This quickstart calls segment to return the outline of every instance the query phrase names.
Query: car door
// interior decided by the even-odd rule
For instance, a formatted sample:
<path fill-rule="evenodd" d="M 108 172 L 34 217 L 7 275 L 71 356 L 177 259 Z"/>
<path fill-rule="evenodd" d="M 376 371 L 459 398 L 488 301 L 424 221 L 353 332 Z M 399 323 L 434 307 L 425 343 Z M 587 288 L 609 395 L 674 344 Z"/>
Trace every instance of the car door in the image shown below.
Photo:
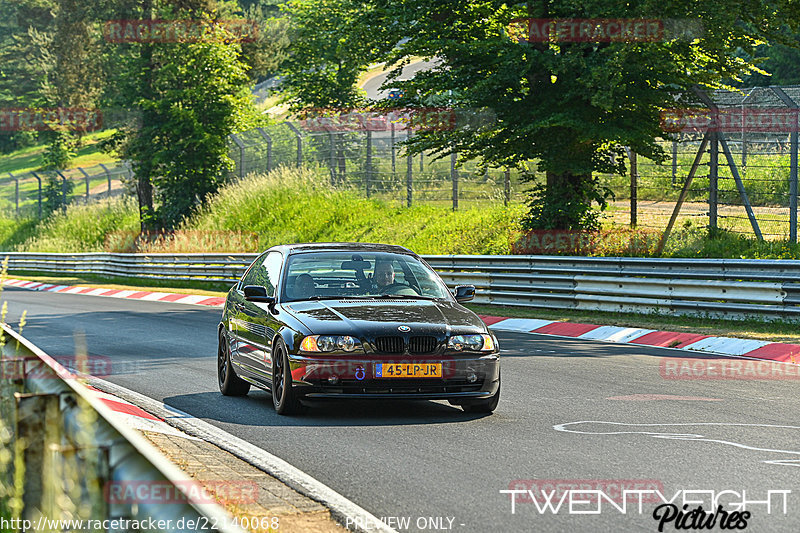
<path fill-rule="evenodd" d="M 236 286 L 236 290 L 231 293 L 229 303 L 229 328 L 232 343 L 231 350 L 231 358 L 233 363 L 237 365 L 241 365 L 240 349 L 243 341 L 247 323 L 245 319 L 244 310 L 244 301 L 243 287 L 250 284 L 253 279 L 253 273 L 262 266 L 266 258 L 266 253 L 255 259 Z"/>
<path fill-rule="evenodd" d="M 239 342 L 238 351 L 238 362 L 241 368 L 257 378 L 262 380 L 270 378 L 271 373 L 271 345 L 280 323 L 274 313 L 275 307 L 265 303 L 245 301 L 242 291 L 241 301 L 237 301 L 236 318 Z M 249 285 L 265 286 L 268 296 L 276 296 L 277 288 L 283 260 L 280 252 L 268 252 L 261 263 L 254 264 L 242 281 L 239 289 L 243 291 L 244 286 Z"/>

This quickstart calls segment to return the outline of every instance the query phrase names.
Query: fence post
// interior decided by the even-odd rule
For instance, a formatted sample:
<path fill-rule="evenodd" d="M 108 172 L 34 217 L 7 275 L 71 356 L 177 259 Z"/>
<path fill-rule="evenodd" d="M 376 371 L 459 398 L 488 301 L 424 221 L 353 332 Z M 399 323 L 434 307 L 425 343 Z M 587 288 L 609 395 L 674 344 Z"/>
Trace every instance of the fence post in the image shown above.
<path fill-rule="evenodd" d="M 718 226 L 718 157 L 719 153 L 718 136 L 716 132 L 711 132 L 710 137 L 710 151 L 709 174 L 709 227 L 715 230 Z"/>
<path fill-rule="evenodd" d="M 677 181 L 677 161 L 678 149 L 677 151 L 678 144 L 676 140 L 672 140 L 672 184 L 675 185 Z"/>
<path fill-rule="evenodd" d="M 743 128 L 742 133 L 742 147 L 741 162 L 743 173 L 746 173 L 747 159 L 747 138 L 746 133 Z"/>
<path fill-rule="evenodd" d="M 67 179 L 59 169 L 54 171 L 61 177 L 62 181 L 62 210 L 66 212 L 67 202 L 67 185 L 66 183 Z"/>
<path fill-rule="evenodd" d="M 504 206 L 508 206 L 510 199 L 511 195 L 510 186 L 510 170 L 506 169 L 504 172 Z"/>
<path fill-rule="evenodd" d="M 111 193 L 111 188 L 112 190 L 111 181 L 112 181 L 110 172 L 108 168 L 103 164 L 98 165 L 103 169 L 106 175 L 107 179 L 108 192 L 108 196 L 110 199 Z"/>
<path fill-rule="evenodd" d="M 424 172 L 423 163 L 424 152 L 420 152 L 419 167 L 419 169 L 421 173 Z"/>
<path fill-rule="evenodd" d="M 794 123 L 790 135 L 790 177 L 789 200 L 789 207 L 790 243 L 797 243 L 797 220 L 798 198 L 798 106 L 785 92 L 782 88 L 776 87 L 772 89 L 786 105 L 792 108 L 794 113 Z"/>
<path fill-rule="evenodd" d="M 333 131 L 328 131 L 329 145 L 329 168 L 331 185 L 335 186 L 337 181 L 336 176 L 336 165 L 335 142 L 335 135 Z"/>
<path fill-rule="evenodd" d="M 85 172 L 85 171 L 82 167 L 78 167 L 78 170 L 84 175 L 85 181 L 85 200 L 88 205 L 89 200 L 90 184 L 90 178 L 89 174 Z"/>
<path fill-rule="evenodd" d="M 35 172 L 30 172 L 38 182 L 38 216 L 40 220 L 42 217 L 42 181 L 40 176 Z"/>
<path fill-rule="evenodd" d="M 244 160 L 245 150 L 245 146 L 243 142 L 239 138 L 236 134 L 229 134 L 232 141 L 238 146 L 240 154 L 239 161 L 239 175 L 240 179 L 243 179 L 245 175 Z"/>
<path fill-rule="evenodd" d="M 260 134 L 266 141 L 267 145 L 267 172 L 270 172 L 272 169 L 272 152 L 273 142 L 270 135 L 262 128 L 260 127 L 256 129 Z"/>
<path fill-rule="evenodd" d="M 406 183 L 407 207 L 412 207 L 413 187 L 413 157 L 410 151 L 410 147 L 408 148 L 407 162 Z M 407 140 L 411 140 L 412 133 L 409 128 L 407 136 Z"/>
<path fill-rule="evenodd" d="M 15 216 L 19 218 L 19 180 L 10 172 L 7 172 L 11 179 L 15 181 Z"/>
<path fill-rule="evenodd" d="M 297 148 L 297 165 L 298 167 L 302 166 L 302 160 L 303 162 L 302 153 L 302 136 L 300 131 L 290 122 L 286 120 L 285 124 L 294 132 L 296 136 Z"/>
<path fill-rule="evenodd" d="M 395 179 L 396 175 L 396 159 L 395 136 L 395 124 L 396 123 L 392 122 L 390 128 L 390 140 L 391 160 L 392 178 Z"/>
<path fill-rule="evenodd" d="M 637 224 L 638 181 L 638 161 L 636 152 L 629 149 L 630 169 L 630 208 L 631 212 L 630 217 L 630 227 L 635 228 Z"/>
<path fill-rule="evenodd" d="M 365 183 L 366 197 L 370 198 L 371 194 L 372 154 L 372 134 L 371 130 L 367 130 L 366 135 L 366 158 L 365 179 Z"/>
<path fill-rule="evenodd" d="M 455 212 L 458 208 L 458 172 L 456 168 L 457 157 L 457 153 L 453 152 L 451 155 L 450 167 L 452 186 L 452 208 Z"/>

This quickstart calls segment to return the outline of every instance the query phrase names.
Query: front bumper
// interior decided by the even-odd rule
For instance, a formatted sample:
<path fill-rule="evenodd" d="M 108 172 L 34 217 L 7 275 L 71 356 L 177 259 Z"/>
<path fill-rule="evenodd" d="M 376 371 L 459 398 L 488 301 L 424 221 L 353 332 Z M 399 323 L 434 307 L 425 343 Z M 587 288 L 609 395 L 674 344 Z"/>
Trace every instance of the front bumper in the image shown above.
<path fill-rule="evenodd" d="M 429 399 L 467 400 L 488 398 L 495 394 L 499 386 L 499 359 L 497 354 L 459 354 L 455 355 L 407 356 L 380 356 L 360 357 L 337 356 L 325 357 L 297 355 L 289 355 L 294 390 L 303 397 L 314 399 L 330 398 Z M 442 378 L 376 378 L 376 363 L 442 363 Z"/>

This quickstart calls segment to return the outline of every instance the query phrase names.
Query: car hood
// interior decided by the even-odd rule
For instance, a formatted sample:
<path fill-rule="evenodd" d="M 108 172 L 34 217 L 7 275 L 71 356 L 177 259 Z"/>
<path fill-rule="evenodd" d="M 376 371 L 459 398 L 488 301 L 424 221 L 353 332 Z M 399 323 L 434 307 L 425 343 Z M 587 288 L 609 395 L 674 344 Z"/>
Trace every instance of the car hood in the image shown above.
<path fill-rule="evenodd" d="M 326 334 L 353 334 L 361 336 L 369 336 L 379 334 L 397 333 L 399 325 L 411 327 L 411 333 L 442 334 L 474 332 L 486 332 L 486 326 L 477 315 L 455 302 L 420 300 L 395 300 L 326 300 L 290 303 L 283 306 L 285 310 L 291 314 L 313 333 Z"/>

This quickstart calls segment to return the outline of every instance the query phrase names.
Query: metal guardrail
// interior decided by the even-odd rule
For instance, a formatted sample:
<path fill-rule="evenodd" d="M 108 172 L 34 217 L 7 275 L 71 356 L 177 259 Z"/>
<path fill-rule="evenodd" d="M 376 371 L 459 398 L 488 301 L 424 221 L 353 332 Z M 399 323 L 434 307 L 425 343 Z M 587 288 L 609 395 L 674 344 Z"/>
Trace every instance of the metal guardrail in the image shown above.
<path fill-rule="evenodd" d="M 135 431 L 117 420 L 117 416 L 65 368 L 3 323 L 4 344 L 2 348 L 0 381 L 2 421 L 8 426 L 1 436 L 6 448 L 22 456 L 0 469 L 0 486 L 13 487 L 12 494 L 21 488 L 21 509 L 12 512 L 16 520 L 30 520 L 34 526 L 44 519 L 56 520 L 63 519 L 146 521 L 157 528 L 149 531 L 176 531 L 179 523 L 207 524 L 209 529 L 225 533 L 244 533 L 217 504 L 199 501 L 190 479 Z M 184 494 L 182 498 L 141 499 L 132 504 L 108 498 L 107 487 L 112 483 L 145 484 L 173 490 L 172 494 Z M 23 472 L 14 472 L 22 466 Z"/>
<path fill-rule="evenodd" d="M 666 259 L 547 256 L 440 256 L 423 256 L 451 287 L 460 284 L 474 284 L 477 289 L 475 303 L 550 309 L 571 309 L 647 313 L 680 314 L 729 318 L 800 319 L 800 261 L 790 260 Z M 44 253 L 7 253 L 10 271 L 32 271 L 59 274 L 97 274 L 109 276 L 226 282 L 235 282 L 258 254 L 137 254 L 103 253 L 62 254 Z"/>

